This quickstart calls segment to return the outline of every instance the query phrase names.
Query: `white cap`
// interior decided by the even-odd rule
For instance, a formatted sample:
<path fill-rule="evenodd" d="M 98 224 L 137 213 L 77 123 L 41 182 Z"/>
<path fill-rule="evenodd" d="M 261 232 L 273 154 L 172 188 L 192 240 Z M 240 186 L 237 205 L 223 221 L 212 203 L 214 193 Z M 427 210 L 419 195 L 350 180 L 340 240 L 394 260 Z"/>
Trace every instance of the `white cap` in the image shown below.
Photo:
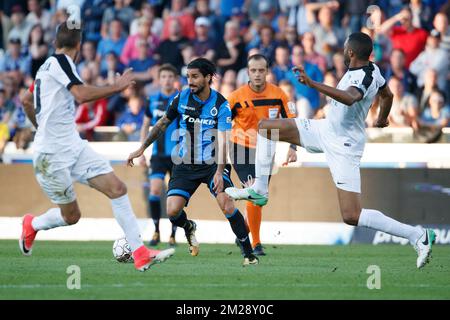
<path fill-rule="evenodd" d="M 208 18 L 206 17 L 198 17 L 195 21 L 195 26 L 203 26 L 210 27 L 210 22 Z"/>

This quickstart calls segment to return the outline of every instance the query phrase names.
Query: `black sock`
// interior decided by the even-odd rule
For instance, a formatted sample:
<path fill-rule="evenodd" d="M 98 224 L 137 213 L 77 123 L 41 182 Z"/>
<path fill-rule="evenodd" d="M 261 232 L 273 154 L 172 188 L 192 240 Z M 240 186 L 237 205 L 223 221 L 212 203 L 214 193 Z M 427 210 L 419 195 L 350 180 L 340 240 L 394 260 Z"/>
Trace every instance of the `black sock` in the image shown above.
<path fill-rule="evenodd" d="M 175 227 L 176 226 L 185 229 L 185 231 L 189 231 L 190 227 L 191 229 L 191 224 L 187 218 L 186 212 L 183 209 L 177 216 L 169 217 L 169 219 Z"/>
<path fill-rule="evenodd" d="M 246 228 L 245 221 L 243 216 L 238 209 L 234 209 L 236 210 L 231 214 L 226 216 L 235 235 L 240 242 L 242 246 L 244 251 L 244 255 L 247 256 L 253 252 L 248 234 L 248 232 Z"/>
<path fill-rule="evenodd" d="M 149 197 L 150 213 L 155 226 L 155 232 L 159 232 L 159 223 L 161 215 L 161 207 L 160 196 L 150 195 Z"/>
<path fill-rule="evenodd" d="M 178 227 L 176 225 L 172 224 L 171 235 L 171 237 L 175 237 L 176 231 Z"/>

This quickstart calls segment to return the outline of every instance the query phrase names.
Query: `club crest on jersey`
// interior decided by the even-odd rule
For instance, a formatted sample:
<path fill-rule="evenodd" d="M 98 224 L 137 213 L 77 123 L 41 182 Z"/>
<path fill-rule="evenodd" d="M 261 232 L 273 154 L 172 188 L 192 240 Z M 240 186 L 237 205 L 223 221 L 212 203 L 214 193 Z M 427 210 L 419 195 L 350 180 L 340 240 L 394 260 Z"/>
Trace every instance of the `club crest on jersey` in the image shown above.
<path fill-rule="evenodd" d="M 183 116 L 182 114 L 182 119 L 187 123 L 198 123 L 204 125 L 215 125 L 216 123 L 217 122 L 213 119 L 207 119 L 195 118 L 185 114 Z"/>
<path fill-rule="evenodd" d="M 210 112 L 211 116 L 215 117 L 216 115 L 217 117 L 218 111 L 216 107 L 215 107 L 213 107 Z"/>

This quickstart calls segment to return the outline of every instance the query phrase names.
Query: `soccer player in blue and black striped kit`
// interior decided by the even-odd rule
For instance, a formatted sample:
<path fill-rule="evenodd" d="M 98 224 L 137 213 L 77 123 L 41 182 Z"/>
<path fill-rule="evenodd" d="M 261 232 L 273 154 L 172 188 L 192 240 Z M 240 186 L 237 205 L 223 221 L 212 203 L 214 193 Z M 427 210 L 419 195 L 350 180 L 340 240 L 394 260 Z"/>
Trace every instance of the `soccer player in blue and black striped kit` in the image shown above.
<path fill-rule="evenodd" d="M 156 123 L 139 149 L 129 155 L 128 160 L 128 165 L 133 166 L 133 159 L 141 157 L 147 147 L 159 138 L 173 121 L 178 122 L 179 130 L 178 157 L 172 157 L 174 164 L 167 194 L 167 214 L 173 224 L 184 229 L 191 255 L 196 257 L 199 252 L 199 244 L 195 237 L 196 225 L 194 221 L 188 220 L 184 208 L 200 184 L 205 183 L 217 201 L 221 209 L 227 218 L 234 233 L 241 243 L 244 250 L 244 265 L 259 264 L 258 258 L 253 254 L 244 218 L 231 199 L 225 194 L 224 189 L 231 186 L 230 171 L 231 166 L 225 164 L 227 152 L 226 148 L 228 139 L 227 134 L 231 129 L 231 111 L 227 100 L 218 92 L 209 87 L 215 74 L 215 65 L 205 58 L 197 58 L 189 63 L 187 67 L 187 75 L 189 88 L 182 91 L 172 100 L 166 114 Z"/>
<path fill-rule="evenodd" d="M 172 164 L 171 154 L 177 143 L 176 131 L 178 124 L 175 120 L 167 128 L 164 135 L 161 135 L 153 144 L 152 152 L 148 174 L 150 187 L 149 200 L 150 213 L 156 229 L 150 242 L 150 246 L 156 246 L 160 241 L 160 233 L 159 224 L 161 216 L 161 194 L 163 187 L 165 177 L 167 173 L 171 174 L 173 162 Z M 149 97 L 149 104 L 145 111 L 145 116 L 141 131 L 141 143 L 145 141 L 150 125 L 154 126 L 162 116 L 164 116 L 170 103 L 178 93 L 174 85 L 177 78 L 178 73 L 175 67 L 169 64 L 162 64 L 158 70 L 159 82 L 161 90 Z M 176 225 L 172 225 L 171 234 L 169 240 L 169 246 L 175 246 L 175 241 Z M 141 164 L 145 166 L 145 158 L 141 157 Z"/>

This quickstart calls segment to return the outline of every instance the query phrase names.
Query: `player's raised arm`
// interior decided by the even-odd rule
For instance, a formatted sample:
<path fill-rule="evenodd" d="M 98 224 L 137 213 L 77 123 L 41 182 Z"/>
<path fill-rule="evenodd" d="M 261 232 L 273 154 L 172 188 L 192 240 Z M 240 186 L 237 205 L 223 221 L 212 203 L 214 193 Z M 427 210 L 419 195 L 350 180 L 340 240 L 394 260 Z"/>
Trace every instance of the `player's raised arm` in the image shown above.
<path fill-rule="evenodd" d="M 299 82 L 312 88 L 313 88 L 339 102 L 349 106 L 362 99 L 363 95 L 360 90 L 355 87 L 351 86 L 345 90 L 341 90 L 310 79 L 304 70 L 303 66 L 300 65 L 293 68 L 293 71 L 297 74 L 297 78 Z"/>
<path fill-rule="evenodd" d="M 375 127 L 381 128 L 386 127 L 389 125 L 388 117 L 390 112 L 393 100 L 393 95 L 388 86 L 386 85 L 385 84 L 384 88 L 380 89 L 378 93 L 379 101 L 379 105 L 380 109 L 378 118 L 376 122 L 375 123 Z"/>
<path fill-rule="evenodd" d="M 135 84 L 134 76 L 131 68 L 129 68 L 121 75 L 117 77 L 115 83 L 112 85 L 103 87 L 99 87 L 82 84 L 77 85 L 73 85 L 70 90 L 79 104 L 93 101 L 103 98 L 109 97 L 126 89 L 126 88 Z"/>
<path fill-rule="evenodd" d="M 78 84 L 71 86 L 70 90 L 73 95 L 78 103 L 84 103 L 94 101 L 102 98 L 106 98 L 110 96 L 120 92 L 126 89 L 126 88 L 135 84 L 134 76 L 130 67 L 121 75 L 117 77 L 114 84 L 109 86 L 101 87 L 92 86 L 84 84 Z"/>

